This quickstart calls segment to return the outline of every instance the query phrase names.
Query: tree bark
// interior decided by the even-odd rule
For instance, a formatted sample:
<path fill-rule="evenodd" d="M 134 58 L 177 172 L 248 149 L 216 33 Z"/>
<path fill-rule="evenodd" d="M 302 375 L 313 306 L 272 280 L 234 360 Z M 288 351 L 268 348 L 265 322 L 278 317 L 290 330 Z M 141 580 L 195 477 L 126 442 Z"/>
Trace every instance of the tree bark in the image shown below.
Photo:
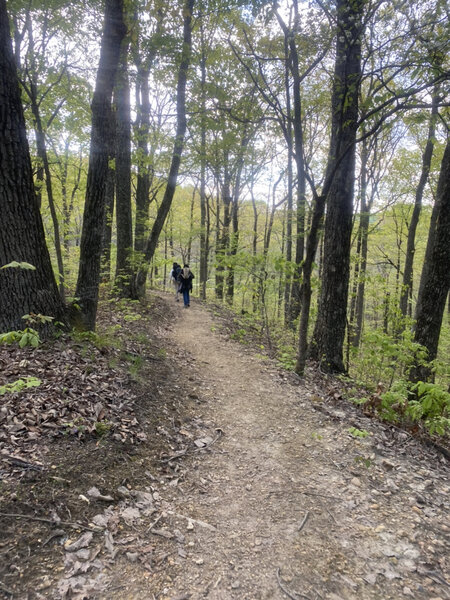
<path fill-rule="evenodd" d="M 355 295 L 352 299 L 352 305 L 350 318 L 351 334 L 351 342 L 353 347 L 358 348 L 360 342 L 362 330 L 364 312 L 365 278 L 367 266 L 368 244 L 368 235 L 370 219 L 370 209 L 372 202 L 367 202 L 367 185 L 368 174 L 367 170 L 368 156 L 368 149 L 365 139 L 362 143 L 361 155 L 360 180 L 361 210 L 358 237 L 357 262 L 355 266 L 355 287 L 354 291 Z M 354 321 L 356 322 L 353 328 Z"/>
<path fill-rule="evenodd" d="M 80 261 L 76 292 L 77 303 L 80 308 L 78 314 L 79 319 L 75 319 L 79 327 L 94 331 L 97 311 L 105 204 L 105 193 L 110 151 L 111 103 L 122 40 L 127 32 L 123 17 L 123 0 L 106 0 L 104 26 L 95 88 L 91 108 L 92 112 L 91 143 L 80 252 Z"/>
<path fill-rule="evenodd" d="M 297 176 L 296 198 L 297 202 L 296 213 L 296 225 L 295 270 L 292 282 L 289 322 L 293 323 L 300 313 L 301 303 L 301 289 L 302 265 L 304 257 L 305 235 L 306 180 L 305 174 L 304 149 L 302 118 L 301 83 L 298 52 L 294 34 L 298 27 L 300 19 L 297 0 L 294 0 L 295 19 L 293 32 L 289 34 L 290 68 L 292 73 L 293 85 L 294 122 L 293 122 L 295 157 Z"/>
<path fill-rule="evenodd" d="M 229 172 L 228 153 L 225 151 L 224 168 L 224 178 L 221 192 L 223 208 L 223 219 L 222 230 L 218 238 L 216 245 L 216 299 L 224 300 L 224 280 L 226 256 L 230 240 L 231 208 L 232 199 L 230 185 L 231 187 L 231 176 Z"/>
<path fill-rule="evenodd" d="M 408 232 L 406 254 L 404 266 L 402 288 L 400 298 L 400 311 L 403 317 L 406 317 L 408 310 L 408 303 L 411 303 L 413 283 L 413 267 L 415 251 L 415 240 L 417 227 L 422 207 L 422 201 L 424 189 L 428 179 L 433 151 L 434 145 L 435 128 L 438 111 L 439 98 L 436 92 L 433 97 L 431 114 L 426 146 L 422 158 L 422 166 L 421 173 L 415 196 L 415 201 Z M 404 329 L 405 325 L 404 319 L 400 329 Z"/>
<path fill-rule="evenodd" d="M 128 57 L 129 41 L 127 37 L 122 42 L 121 53 L 115 82 L 114 97 L 116 125 L 116 159 L 115 164 L 116 186 L 116 218 L 117 240 L 117 252 L 115 282 L 115 287 L 120 297 L 131 298 L 132 280 L 132 254 L 133 248 L 132 225 L 131 192 L 131 126 L 130 103 L 130 90 L 128 74 Z"/>
<path fill-rule="evenodd" d="M 258 275 L 256 270 L 257 268 L 258 224 L 259 216 L 257 208 L 256 203 L 253 186 L 253 179 L 250 189 L 253 213 L 253 222 L 252 245 L 252 252 L 253 266 L 254 272 L 252 280 L 253 285 L 252 296 L 252 307 L 253 313 L 256 313 L 258 309 L 259 283 Z"/>
<path fill-rule="evenodd" d="M 226 293 L 227 303 L 231 306 L 233 305 L 235 281 L 235 267 L 234 260 L 237 254 L 239 242 L 239 206 L 238 202 L 239 198 L 238 196 L 233 196 L 231 211 L 232 235 L 231 233 L 229 255 L 231 258 L 227 274 L 227 288 Z"/>
<path fill-rule="evenodd" d="M 314 260 L 317 250 L 319 240 L 319 236 L 325 209 L 326 196 L 322 195 L 315 198 L 314 208 L 311 223 L 310 229 L 307 240 L 306 253 L 302 271 L 303 279 L 301 287 L 301 308 L 299 328 L 299 343 L 295 371 L 298 375 L 303 376 L 306 364 L 308 349 L 308 332 L 312 290 L 311 282 L 313 265 Z"/>
<path fill-rule="evenodd" d="M 35 123 L 35 130 L 37 151 L 45 176 L 45 182 L 48 202 L 54 230 L 54 240 L 55 250 L 58 268 L 59 291 L 63 303 L 65 300 L 65 285 L 64 268 L 59 223 L 53 195 L 52 178 L 49 163 L 45 139 L 37 98 L 37 92 L 35 84 L 33 82 L 29 85 L 31 94 L 30 99 L 31 107 Z"/>
<path fill-rule="evenodd" d="M 135 137 L 135 142 L 137 149 L 137 164 L 136 211 L 134 245 L 136 262 L 144 249 L 147 232 L 147 223 L 150 200 L 149 196 L 152 177 L 152 157 L 149 152 L 148 138 L 150 130 L 150 114 L 151 110 L 150 103 L 149 80 L 150 72 L 157 54 L 158 42 L 151 38 L 150 48 L 144 59 L 140 53 L 138 37 L 136 46 L 132 46 L 137 73 L 136 78 L 136 119 L 134 127 Z M 156 39 L 160 34 L 164 16 L 162 6 L 157 11 L 157 21 L 154 35 Z"/>
<path fill-rule="evenodd" d="M 34 121 L 34 127 L 37 153 L 39 161 L 37 172 L 37 183 L 39 203 L 39 207 L 41 207 L 42 195 L 42 186 L 45 180 L 48 201 L 54 232 L 54 240 L 55 250 L 58 268 L 58 284 L 61 297 L 63 304 L 65 301 L 65 295 L 64 268 L 59 224 L 53 194 L 52 177 L 50 169 L 46 144 L 45 133 L 42 121 L 40 109 L 40 102 L 38 98 L 38 74 L 36 66 L 32 20 L 28 10 L 26 20 L 26 27 L 29 38 L 30 67 L 26 71 L 29 80 L 28 84 L 22 81 L 23 86 L 29 98 L 32 113 Z M 58 111 L 64 102 L 64 99 L 60 101 Z M 61 76 L 65 69 L 64 66 Z"/>
<path fill-rule="evenodd" d="M 114 167 L 110 164 L 108 167 L 105 192 L 105 205 L 103 231 L 101 265 L 101 280 L 105 283 L 110 281 L 111 275 L 111 251 L 112 235 L 114 215 L 115 193 L 115 186 L 116 176 Z M 111 163 L 113 161 L 115 154 L 109 158 Z M 114 132 L 111 133 L 114 137 Z"/>
<path fill-rule="evenodd" d="M 200 25 L 201 47 L 200 69 L 201 71 L 201 110 L 200 125 L 201 129 L 200 150 L 200 228 L 200 265 L 199 269 L 200 289 L 200 296 L 202 300 L 206 300 L 207 267 L 208 257 L 208 239 L 206 229 L 206 138 L 206 58 L 203 22 L 201 19 Z"/>
<path fill-rule="evenodd" d="M 433 376 L 431 367 L 429 363 L 435 359 L 437 354 L 440 333 L 446 301 L 450 286 L 450 145 L 449 138 L 444 152 L 438 184 L 436 204 L 436 218 L 434 230 L 431 227 L 427 246 L 427 261 L 424 265 L 420 290 L 416 311 L 415 341 L 426 348 L 428 364 L 424 365 L 416 364 L 410 372 L 410 380 L 414 382 L 431 380 Z"/>
<path fill-rule="evenodd" d="M 138 168 L 136 194 L 136 209 L 134 246 L 135 252 L 142 252 L 144 248 L 146 232 L 146 224 L 148 216 L 149 204 L 149 190 L 150 190 L 148 138 L 150 123 L 150 109 L 149 86 L 148 82 L 149 76 L 149 70 L 138 64 L 136 87 L 137 105 L 136 144 L 138 151 Z"/>
<path fill-rule="evenodd" d="M 187 251 L 187 257 L 186 261 L 189 265 L 191 262 L 192 243 L 194 238 L 194 211 L 195 199 L 197 192 L 197 188 L 198 182 L 194 187 L 193 192 L 191 197 L 189 221 L 189 235 Z"/>
<path fill-rule="evenodd" d="M 233 189 L 231 205 L 231 214 L 232 234 L 230 239 L 229 254 L 232 258 L 227 275 L 227 291 L 226 295 L 228 304 L 232 305 L 234 297 L 235 271 L 234 259 L 237 254 L 239 243 L 239 201 L 241 189 L 241 182 L 242 172 L 245 164 L 244 155 L 250 139 L 247 133 L 247 128 L 244 126 L 237 162 L 235 166 L 235 179 Z"/>
<path fill-rule="evenodd" d="M 313 339 L 310 350 L 311 357 L 322 364 L 322 368 L 329 372 L 345 372 L 343 357 L 343 347 L 345 338 L 350 261 L 351 236 L 353 217 L 353 201 L 355 162 L 355 146 L 358 116 L 358 100 L 361 75 L 361 38 L 363 27 L 361 23 L 364 5 L 364 0 L 337 0 L 337 30 L 336 57 L 332 101 L 332 131 L 327 171 L 328 177 L 333 176 L 327 196 L 327 216 L 325 224 L 324 255 L 323 275 L 318 314 Z"/>
<path fill-rule="evenodd" d="M 154 255 L 160 235 L 171 206 L 176 187 L 181 158 L 184 146 L 184 141 L 187 124 L 186 117 L 186 92 L 187 74 L 190 63 L 192 43 L 192 15 L 194 0 L 186 0 L 183 12 L 184 19 L 183 34 L 183 49 L 178 73 L 177 92 L 177 122 L 176 135 L 166 189 L 150 234 L 145 245 L 143 263 L 136 275 L 134 283 L 133 295 L 136 299 L 145 295 L 145 285 L 149 264 Z"/>
<path fill-rule="evenodd" d="M 19 268 L 20 267 L 0 269 L 0 332 L 22 329 L 24 325 L 22 318 L 25 314 L 35 313 L 53 317 L 59 321 L 64 321 L 64 307 L 59 295 L 46 244 L 44 230 L 34 189 L 31 162 L 18 81 L 11 40 L 5 0 L 0 0 L 0 113 L 2 117 L 0 121 L 0 212 L 2 216 L 2 226 L 0 230 L 0 266 L 3 267 L 14 261 L 28 263 L 34 266 L 35 270 Z"/>
<path fill-rule="evenodd" d="M 68 274 L 70 253 L 70 222 L 74 206 L 75 196 L 80 186 L 83 160 L 81 147 L 79 153 L 79 160 L 78 165 L 74 166 L 76 170 L 75 180 L 69 196 L 69 191 L 67 187 L 68 183 L 69 161 L 69 150 L 70 140 L 67 139 L 64 156 L 64 161 L 61 165 L 62 177 L 61 175 L 63 210 L 63 242 L 65 253 L 66 266 L 65 268 L 66 274 Z"/>
<path fill-rule="evenodd" d="M 287 146 L 288 157 L 287 172 L 287 187 L 288 185 L 287 198 L 286 227 L 285 238 L 285 255 L 287 266 L 284 275 L 284 317 L 286 325 L 292 326 L 290 306 L 292 277 L 291 277 L 292 247 L 293 215 L 293 142 L 291 118 L 291 105 L 289 73 L 289 48 L 286 36 L 284 41 L 285 53 L 285 79 L 286 109 L 288 120 L 286 127 L 285 137 Z"/>

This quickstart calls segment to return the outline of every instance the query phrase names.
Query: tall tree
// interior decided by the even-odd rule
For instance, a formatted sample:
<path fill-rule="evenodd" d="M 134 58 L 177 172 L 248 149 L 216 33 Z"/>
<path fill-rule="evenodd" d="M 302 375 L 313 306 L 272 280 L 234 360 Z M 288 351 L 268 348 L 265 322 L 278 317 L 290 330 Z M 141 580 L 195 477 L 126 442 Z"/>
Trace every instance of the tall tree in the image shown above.
<path fill-rule="evenodd" d="M 194 0 L 186 0 L 183 11 L 183 43 L 180 63 L 178 72 L 177 91 L 177 122 L 176 133 L 168 179 L 163 198 L 160 205 L 150 234 L 145 244 L 143 261 L 135 277 L 133 295 L 135 297 L 142 297 L 145 292 L 145 286 L 149 265 L 157 246 L 159 238 L 171 206 L 176 187 L 184 145 L 184 141 L 187 124 L 186 117 L 186 91 L 187 75 L 190 63 L 192 43 L 192 15 Z"/>
<path fill-rule="evenodd" d="M 367 128 L 364 122 L 362 128 L 362 138 L 359 151 L 359 224 L 356 236 L 356 257 L 349 319 L 350 335 L 350 342 L 355 348 L 359 347 L 363 328 L 366 281 L 368 262 L 370 223 L 373 217 L 371 213 L 381 182 L 384 178 L 393 159 L 397 145 L 404 133 L 403 129 L 399 127 L 385 127 L 367 139 L 363 136 Z"/>
<path fill-rule="evenodd" d="M 343 353 L 343 346 L 345 334 L 350 263 L 351 234 L 353 221 L 353 197 L 355 173 L 355 146 L 358 123 L 358 100 L 361 77 L 361 39 L 363 32 L 362 18 L 365 4 L 364 0 L 338 0 L 336 4 L 337 12 L 337 27 L 336 58 L 333 85 L 332 108 L 332 129 L 328 164 L 327 168 L 328 174 L 333 173 L 333 179 L 327 197 L 327 215 L 325 224 L 324 257 L 323 273 L 318 315 L 311 347 L 311 356 L 322 364 L 325 370 L 333 372 L 344 372 Z"/>
<path fill-rule="evenodd" d="M 33 18 L 30 5 L 26 8 L 25 26 L 28 37 L 25 65 L 21 69 L 21 82 L 29 101 L 33 118 L 33 123 L 38 160 L 37 177 L 38 195 L 41 199 L 41 189 L 44 182 L 54 231 L 54 241 L 58 272 L 59 288 L 62 301 L 65 302 L 65 282 L 63 257 L 59 222 L 56 207 L 54 189 L 46 140 L 46 132 L 59 113 L 66 100 L 65 94 L 57 100 L 46 120 L 42 114 L 42 103 L 46 96 L 65 79 L 67 71 L 67 56 L 52 66 L 53 74 L 53 80 L 45 81 L 43 70 L 47 70 L 48 58 L 46 51 L 54 33 L 53 27 L 49 25 L 42 27 L 42 39 L 34 41 Z M 42 19 L 46 20 L 48 16 L 45 11 Z M 20 58 L 16 54 L 16 59 L 20 65 Z"/>
<path fill-rule="evenodd" d="M 209 249 L 208 238 L 206 227 L 207 215 L 206 184 L 206 59 L 206 44 L 203 20 L 201 15 L 200 22 L 200 71 L 201 75 L 200 90 L 200 104 L 201 108 L 200 123 L 200 191 L 200 260 L 199 270 L 200 286 L 200 296 L 202 300 L 206 300 L 206 289 L 208 266 L 208 253 Z"/>
<path fill-rule="evenodd" d="M 91 107 L 92 111 L 91 142 L 88 175 L 80 250 L 80 261 L 76 293 L 77 302 L 80 308 L 79 326 L 91 330 L 95 329 L 100 275 L 100 268 L 105 207 L 105 193 L 108 170 L 108 161 L 110 153 L 111 103 L 122 40 L 127 32 L 123 16 L 123 0 L 106 0 L 104 24 L 101 45 L 99 65 L 97 73 L 96 84 Z"/>
<path fill-rule="evenodd" d="M 416 364 L 409 374 L 412 382 L 426 381 L 432 378 L 432 369 L 429 363 L 436 358 L 442 322 L 446 301 L 450 287 L 450 145 L 450 139 L 448 139 L 443 157 L 438 184 L 435 215 L 435 221 L 431 224 L 427 247 L 426 260 L 423 269 L 419 294 L 416 311 L 416 320 L 414 341 L 427 348 L 427 365 Z"/>
<path fill-rule="evenodd" d="M 422 166 L 419 181 L 415 194 L 415 200 L 408 231 L 407 246 L 403 274 L 403 283 L 400 298 L 400 310 L 403 317 L 407 316 L 408 303 L 411 302 L 413 283 L 413 265 L 414 261 L 416 232 L 422 206 L 422 200 L 430 169 L 433 151 L 436 123 L 438 113 L 439 95 L 436 90 L 433 97 L 427 140 L 422 157 Z"/>
<path fill-rule="evenodd" d="M 46 244 L 43 226 L 34 189 L 31 162 L 17 75 L 12 46 L 5 0 L 0 0 L 0 113 L 2 117 L 0 121 L 0 211 L 2 215 L 2 226 L 0 230 L 0 275 L 0 332 L 23 328 L 22 318 L 25 314 L 38 313 L 60 320 L 64 320 L 64 307 L 59 295 Z M 14 261 L 32 264 L 33 269 L 13 268 L 4 268 Z"/>
<path fill-rule="evenodd" d="M 156 5 L 155 27 L 150 39 L 146 40 L 143 33 L 144 29 L 149 29 L 146 22 L 145 27 L 140 24 L 140 14 L 136 16 L 137 25 L 136 32 L 133 36 L 131 50 L 136 68 L 135 92 L 136 100 L 136 119 L 134 125 L 134 140 L 136 148 L 137 174 L 136 193 L 136 210 L 134 244 L 135 253 L 142 253 L 146 239 L 148 214 L 150 202 L 150 190 L 152 183 L 152 174 L 154 170 L 154 147 L 150 153 L 149 148 L 150 116 L 151 112 L 149 78 L 157 53 L 164 17 L 163 10 L 160 5 Z"/>
<path fill-rule="evenodd" d="M 131 125 L 130 102 L 130 89 L 128 73 L 128 63 L 129 35 L 122 40 L 121 53 L 117 72 L 114 93 L 114 102 L 116 125 L 116 143 L 115 164 L 116 186 L 116 214 L 117 248 L 115 287 L 121 297 L 131 297 L 132 275 L 132 253 L 133 247 L 132 224 L 131 189 Z"/>
<path fill-rule="evenodd" d="M 101 267 L 101 280 L 109 283 L 111 274 L 111 248 L 113 229 L 113 223 L 115 199 L 116 187 L 116 175 L 114 166 L 115 152 L 115 128 L 113 123 L 111 133 L 113 141 L 111 145 L 113 149 L 114 155 L 110 157 L 105 189 L 105 203 L 104 220 L 102 242 Z"/>
<path fill-rule="evenodd" d="M 296 225 L 295 248 L 295 263 L 296 267 L 288 300 L 288 304 L 285 310 L 287 323 L 291 326 L 300 313 L 301 301 L 301 283 L 302 265 L 304 257 L 305 235 L 306 180 L 305 171 L 303 122 L 302 111 L 301 84 L 307 73 L 311 71 L 319 59 L 317 57 L 306 69 L 304 74 L 300 73 L 299 56 L 296 40 L 296 36 L 300 29 L 300 14 L 297 0 L 293 0 L 294 16 L 294 22 L 292 28 L 288 28 L 277 10 L 276 15 L 285 37 L 285 58 L 288 71 L 292 76 L 292 91 L 293 117 L 288 113 L 289 118 L 293 121 L 294 144 L 292 149 L 295 160 L 297 177 L 296 188 Z M 290 82 L 288 77 L 286 95 L 290 95 Z M 318 54 L 321 59 L 323 54 Z"/>

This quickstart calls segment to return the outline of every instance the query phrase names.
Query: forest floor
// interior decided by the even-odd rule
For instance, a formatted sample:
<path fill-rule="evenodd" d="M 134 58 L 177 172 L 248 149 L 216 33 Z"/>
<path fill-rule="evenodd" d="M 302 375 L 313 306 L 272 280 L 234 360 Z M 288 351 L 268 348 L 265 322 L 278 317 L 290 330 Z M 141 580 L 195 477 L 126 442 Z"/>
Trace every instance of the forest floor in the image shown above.
<path fill-rule="evenodd" d="M 122 350 L 89 350 L 65 340 L 55 359 L 55 347 L 38 349 L 38 354 L 2 351 L 0 365 L 15 364 L 7 379 L 24 370 L 28 376 L 39 374 L 45 386 L 19 393 L 2 405 L 6 434 L 0 437 L 0 597 L 30 599 L 89 598 L 127 600 L 255 600 L 272 599 L 345 600 L 450 599 L 450 510 L 450 469 L 447 459 L 404 432 L 370 418 L 342 397 L 340 381 L 310 371 L 303 381 L 260 353 L 261 349 L 230 339 L 227 314 L 194 301 L 187 310 L 169 294 L 154 293 L 144 319 L 121 318 Z M 72 376 L 71 422 L 61 436 L 63 410 L 42 399 L 43 391 L 57 402 L 56 385 L 69 385 Z M 29 404 L 35 402 L 44 410 L 46 427 L 20 412 L 26 394 L 28 415 L 34 414 Z M 82 412 L 90 435 L 72 420 L 81 405 L 95 407 L 94 416 Z M 116 319 L 111 309 L 101 317 L 109 325 Z M 61 363 L 75 361 L 63 373 Z"/>

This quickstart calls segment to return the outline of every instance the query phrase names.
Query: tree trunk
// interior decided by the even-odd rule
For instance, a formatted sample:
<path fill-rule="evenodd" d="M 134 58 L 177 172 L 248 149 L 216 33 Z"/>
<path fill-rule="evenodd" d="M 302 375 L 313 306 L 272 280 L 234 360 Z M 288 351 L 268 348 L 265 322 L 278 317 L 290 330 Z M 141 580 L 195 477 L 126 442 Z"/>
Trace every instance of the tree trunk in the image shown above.
<path fill-rule="evenodd" d="M 259 283 L 260 280 L 256 271 L 257 267 L 258 227 L 258 223 L 259 217 L 254 194 L 253 185 L 253 179 L 250 191 L 252 204 L 253 214 L 253 223 L 252 246 L 252 252 L 253 266 L 254 274 L 252 280 L 253 287 L 252 294 L 252 309 L 253 313 L 257 313 L 258 309 Z"/>
<path fill-rule="evenodd" d="M 183 36 L 183 45 L 181 59 L 178 73 L 177 92 L 177 126 L 174 147 L 165 192 L 150 234 L 146 242 L 144 250 L 144 260 L 135 277 L 133 295 L 136 299 L 145 295 L 145 284 L 149 265 L 154 255 L 160 235 L 171 206 L 176 187 L 181 158 L 184 146 L 184 141 L 187 124 L 186 119 L 186 92 L 187 74 L 190 63 L 192 43 L 191 35 L 192 29 L 192 12 L 195 0 L 186 0 L 183 12 L 184 19 Z"/>
<path fill-rule="evenodd" d="M 134 51 L 134 58 L 137 71 L 136 78 L 136 119 L 134 128 L 135 134 L 135 143 L 137 147 L 137 165 L 136 210 L 135 231 L 134 242 L 135 258 L 138 265 L 140 257 L 135 255 L 143 253 L 147 232 L 147 223 L 150 200 L 149 195 L 151 185 L 152 159 L 149 153 L 148 142 L 150 127 L 150 115 L 151 109 L 150 104 L 149 81 L 150 71 L 155 60 L 158 47 L 158 43 L 151 39 L 150 48 L 143 59 L 139 52 L 139 36 L 136 45 L 132 47 Z M 157 41 L 161 31 L 164 15 L 162 5 L 157 10 L 157 21 L 154 36 Z M 136 16 L 136 20 L 140 17 Z"/>
<path fill-rule="evenodd" d="M 103 232 L 101 266 L 101 280 L 106 283 L 110 281 L 111 273 L 111 251 L 112 235 L 114 215 L 115 186 L 116 176 L 114 167 L 109 164 L 106 183 L 105 196 L 105 206 Z M 114 159 L 111 156 L 111 161 Z"/>
<path fill-rule="evenodd" d="M 280 318 L 282 313 L 283 299 L 283 286 L 284 276 L 282 271 L 280 271 L 278 290 L 277 316 L 277 318 Z M 282 223 L 281 246 L 281 255 L 284 256 L 286 241 L 286 228 L 287 214 L 286 205 L 284 207 L 282 218 Z"/>
<path fill-rule="evenodd" d="M 367 266 L 368 244 L 368 233 L 370 221 L 370 209 L 372 202 L 367 203 L 367 181 L 368 175 L 367 171 L 368 155 L 368 150 L 366 140 L 362 142 L 360 175 L 361 185 L 361 210 L 358 237 L 358 250 L 357 255 L 359 258 L 355 266 L 355 295 L 352 299 L 352 309 L 350 319 L 350 323 L 352 328 L 351 335 L 351 342 L 353 347 L 358 348 L 361 338 L 364 310 L 365 278 Z"/>
<path fill-rule="evenodd" d="M 67 185 L 69 162 L 69 147 L 70 143 L 68 139 L 66 146 L 63 169 L 64 185 L 62 186 L 63 206 L 63 243 L 65 251 L 66 269 L 66 273 L 68 275 L 70 254 L 70 222 L 74 205 L 75 197 L 80 185 L 83 159 L 82 150 L 79 151 L 79 162 L 76 168 L 76 174 L 74 184 L 70 193 L 70 199 L 68 192 Z"/>
<path fill-rule="evenodd" d="M 138 157 L 138 166 L 136 196 L 136 208 L 135 231 L 134 248 L 136 252 L 142 252 L 144 248 L 149 205 L 149 192 L 150 188 L 149 165 L 148 137 L 150 125 L 150 109 L 149 86 L 148 82 L 149 76 L 149 70 L 139 65 L 138 67 L 136 87 L 137 107 L 136 142 Z"/>
<path fill-rule="evenodd" d="M 208 255 L 206 225 L 206 58 L 203 22 L 201 19 L 200 24 L 201 48 L 200 66 L 201 74 L 201 110 L 200 125 L 201 129 L 200 150 L 200 243 L 200 271 L 199 275 L 200 283 L 200 296 L 202 300 L 206 300 L 207 267 Z"/>
<path fill-rule="evenodd" d="M 192 244 L 194 237 L 194 214 L 195 198 L 197 190 L 198 181 L 194 187 L 193 192 L 191 198 L 190 208 L 189 221 L 189 235 L 187 251 L 187 256 L 186 261 L 189 265 L 191 261 Z"/>
<path fill-rule="evenodd" d="M 221 193 L 224 213 L 223 218 L 222 230 L 219 236 L 216 246 L 216 297 L 222 301 L 224 297 L 224 279 L 226 255 L 229 245 L 230 235 L 231 213 L 230 207 L 232 202 L 230 184 L 231 186 L 227 152 L 224 163 L 225 167 L 224 180 Z"/>
<path fill-rule="evenodd" d="M 427 261 L 424 265 L 416 312 L 415 341 L 426 348 L 428 354 L 427 358 L 429 362 L 433 361 L 437 355 L 439 339 L 445 305 L 450 286 L 450 145 L 450 140 L 448 140 L 443 157 L 437 191 L 436 208 L 436 222 L 434 230 L 430 229 L 427 247 Z M 430 364 L 424 365 L 416 364 L 409 375 L 412 382 L 426 381 L 432 378 L 432 370 Z"/>
<path fill-rule="evenodd" d="M 105 207 L 105 193 L 110 151 L 111 101 L 120 53 L 121 43 L 126 33 L 126 29 L 123 18 L 123 0 L 106 0 L 104 25 L 96 83 L 91 107 L 92 113 L 91 143 L 80 251 L 80 262 L 76 292 L 76 296 L 80 311 L 76 320 L 78 326 L 90 330 L 94 330 L 97 310 Z"/>
<path fill-rule="evenodd" d="M 235 281 L 235 266 L 234 261 L 237 253 L 239 242 L 239 226 L 238 219 L 239 215 L 238 213 L 239 207 L 238 200 L 238 196 L 233 197 L 231 213 L 232 231 L 230 242 L 229 256 L 231 257 L 230 263 L 227 274 L 227 290 L 226 294 L 227 302 L 231 307 L 233 305 Z"/>
<path fill-rule="evenodd" d="M 415 251 L 415 241 L 416 231 L 421 211 L 423 194 L 429 174 L 434 145 L 435 127 L 438 111 L 439 96 L 436 92 L 433 97 L 427 141 L 422 158 L 422 168 L 419 182 L 416 190 L 414 206 L 408 232 L 406 253 L 403 276 L 402 288 L 400 298 L 400 311 L 403 317 L 406 317 L 408 310 L 408 304 L 411 303 L 413 282 L 413 266 Z M 405 325 L 404 319 L 400 329 L 404 329 Z"/>
<path fill-rule="evenodd" d="M 35 313 L 53 317 L 58 320 L 64 320 L 64 307 L 59 295 L 45 240 L 45 235 L 34 189 L 31 162 L 21 99 L 11 41 L 5 0 L 0 0 L 0 113 L 2 117 L 0 121 L 0 212 L 2 216 L 2 226 L 0 232 L 0 267 L 4 267 L 14 261 L 32 264 L 35 270 L 15 267 L 0 269 L 0 332 L 21 329 L 25 326 L 22 317 L 26 314 Z"/>
<path fill-rule="evenodd" d="M 33 116 L 38 161 L 37 176 L 36 175 L 39 207 L 41 208 L 42 194 L 42 186 L 45 181 L 48 203 L 54 231 L 54 241 L 56 257 L 58 268 L 58 284 L 61 297 L 63 304 L 65 301 L 65 290 L 63 257 L 59 224 L 53 194 L 52 180 L 46 144 L 45 133 L 41 118 L 40 105 L 45 96 L 45 92 L 39 101 L 38 94 L 38 69 L 36 65 L 36 60 L 34 48 L 34 41 L 32 21 L 29 10 L 27 10 L 24 29 L 28 32 L 29 42 L 29 65 L 27 57 L 27 68 L 24 70 L 29 82 L 22 80 L 23 87 L 29 97 L 30 105 Z M 53 116 L 54 118 L 64 103 L 65 97 L 59 103 Z M 67 67 L 63 66 L 61 73 L 61 77 Z M 45 60 L 45 56 L 41 56 L 39 60 Z"/>
<path fill-rule="evenodd" d="M 59 291 L 63 303 L 65 300 L 65 292 L 64 269 L 59 224 L 53 194 L 52 179 L 45 140 L 45 135 L 43 130 L 37 98 L 37 92 L 35 84 L 31 82 L 30 87 L 31 94 L 30 99 L 31 107 L 35 123 L 36 146 L 39 159 L 41 161 L 43 172 L 45 175 L 45 182 L 48 202 L 54 230 L 54 240 L 56 256 L 58 268 Z"/>
<path fill-rule="evenodd" d="M 345 336 L 350 260 L 351 236 L 353 216 L 353 199 L 355 164 L 355 145 L 358 115 L 358 100 L 361 75 L 361 47 L 363 0 L 337 0 L 337 30 L 336 57 L 332 101 L 332 131 L 327 171 L 327 176 L 332 179 L 327 196 L 327 215 L 325 227 L 323 278 L 319 303 L 319 309 L 311 349 L 311 357 L 320 362 L 325 370 L 331 372 L 345 372 L 343 357 L 343 348 Z"/>
<path fill-rule="evenodd" d="M 295 154 L 295 159 L 297 175 L 297 181 L 296 198 L 297 202 L 296 215 L 296 226 L 295 271 L 293 277 L 290 304 L 290 311 L 289 322 L 293 323 L 300 313 L 301 303 L 301 287 L 302 265 L 304 257 L 305 233 L 306 182 L 304 158 L 304 146 L 302 120 L 301 87 L 301 81 L 299 69 L 299 61 L 298 52 L 295 40 L 295 36 L 292 33 L 289 37 L 290 59 L 291 57 L 290 66 L 292 74 L 293 86 L 294 121 L 293 123 Z M 294 0 L 295 20 L 293 33 L 297 30 L 299 22 L 298 1 Z"/>
<path fill-rule="evenodd" d="M 311 281 L 314 258 L 316 254 L 319 240 L 319 236 L 324 214 L 326 197 L 323 195 L 315 198 L 314 207 L 309 234 L 307 239 L 306 254 L 302 269 L 303 279 L 301 289 L 301 308 L 299 330 L 299 343 L 295 371 L 298 375 L 303 376 L 306 364 L 308 348 L 308 332 L 312 290 Z"/>
<path fill-rule="evenodd" d="M 287 264 L 284 276 L 284 317 L 286 325 L 292 326 L 290 306 L 292 277 L 290 272 L 292 259 L 293 201 L 293 146 L 291 120 L 290 90 L 288 58 L 289 54 L 287 41 L 285 38 L 285 61 L 286 59 L 285 76 L 286 110 L 288 117 L 288 121 L 286 129 L 286 141 L 288 154 L 287 175 L 287 186 L 288 184 L 287 199 L 286 228 L 285 237 L 285 256 Z"/>
<path fill-rule="evenodd" d="M 115 283 L 115 287 L 120 297 L 131 298 L 132 270 L 132 254 L 133 248 L 132 227 L 131 190 L 131 126 L 130 103 L 130 91 L 128 73 L 128 58 L 129 40 L 124 38 L 121 49 L 121 54 L 117 72 L 114 94 L 116 125 L 116 159 L 115 163 L 116 185 L 116 217 L 117 239 L 117 253 Z"/>
<path fill-rule="evenodd" d="M 230 264 L 227 275 L 227 300 L 228 304 L 232 305 L 234 296 L 234 268 L 235 270 L 234 260 L 237 254 L 239 242 L 239 226 L 238 222 L 239 214 L 239 201 L 241 189 L 241 178 L 244 165 L 244 155 L 250 139 L 247 133 L 247 129 L 245 126 L 242 136 L 237 163 L 231 203 L 231 213 L 232 235 L 230 241 L 229 254 L 232 258 Z"/>

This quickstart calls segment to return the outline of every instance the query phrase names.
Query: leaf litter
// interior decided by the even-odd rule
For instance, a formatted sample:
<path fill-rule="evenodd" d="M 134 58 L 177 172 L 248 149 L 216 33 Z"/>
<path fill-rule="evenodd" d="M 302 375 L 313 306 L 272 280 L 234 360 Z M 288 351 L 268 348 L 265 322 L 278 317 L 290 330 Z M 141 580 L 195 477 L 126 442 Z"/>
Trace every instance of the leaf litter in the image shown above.
<path fill-rule="evenodd" d="M 100 349 L 91 344 L 81 344 L 66 337 L 34 349 L 0 346 L 0 385 L 27 377 L 39 377 L 42 385 L 3 396 L 0 412 L 0 481 L 4 484 L 0 498 L 1 519 L 5 518 L 6 526 L 0 535 L 0 594 L 6 590 L 25 598 L 89 598 L 101 595 L 114 578 L 111 569 L 119 558 L 139 565 L 156 578 L 174 550 L 180 557 L 186 555 L 184 536 L 173 522 L 181 520 L 168 512 L 160 490 L 166 486 L 173 488 L 182 485 L 185 471 L 172 456 L 198 451 L 206 453 L 217 435 L 194 411 L 199 402 L 189 399 L 189 409 L 180 401 L 178 384 L 167 385 L 176 369 L 171 362 L 156 357 L 165 355 L 154 342 L 155 329 L 167 327 L 172 317 L 164 302 L 160 305 L 161 317 L 152 328 L 146 323 L 147 340 L 137 343 L 135 334 L 141 334 L 142 324 L 125 323 L 121 348 Z M 130 376 L 129 362 L 124 356 L 147 356 L 145 377 L 138 381 Z M 117 314 L 112 312 L 99 315 L 106 323 L 118 323 Z"/>

